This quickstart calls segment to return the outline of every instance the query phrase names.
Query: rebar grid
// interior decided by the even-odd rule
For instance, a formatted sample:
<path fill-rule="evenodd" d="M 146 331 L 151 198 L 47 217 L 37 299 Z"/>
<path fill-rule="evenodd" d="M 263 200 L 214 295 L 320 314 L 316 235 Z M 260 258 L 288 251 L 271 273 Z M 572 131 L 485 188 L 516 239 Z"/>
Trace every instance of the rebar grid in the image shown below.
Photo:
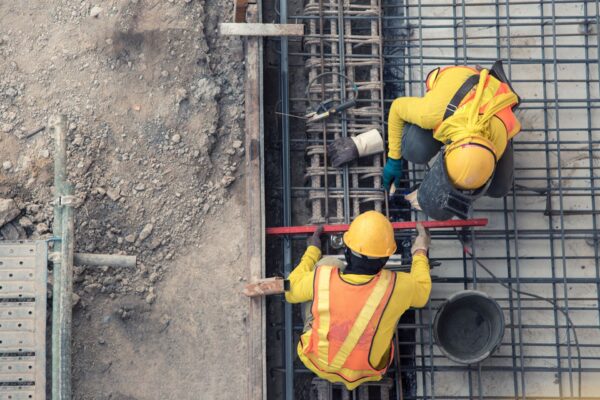
<path fill-rule="evenodd" d="M 600 385 L 594 377 L 600 370 L 599 270 L 597 219 L 598 135 L 599 76 L 598 65 L 598 1 L 578 2 L 467 2 L 411 1 L 401 5 L 405 37 L 403 54 L 398 56 L 405 65 L 404 72 L 406 95 L 421 96 L 424 91 L 424 79 L 429 71 L 438 66 L 458 64 L 489 66 L 496 59 L 504 60 L 506 72 L 523 101 L 517 114 L 524 128 L 514 141 L 515 163 L 515 182 L 512 192 L 503 200 L 481 199 L 476 203 L 475 215 L 491 219 L 488 228 L 471 232 L 469 236 L 474 255 L 461 251 L 461 245 L 455 237 L 435 238 L 431 256 L 444 260 L 442 267 L 436 270 L 432 298 L 426 309 L 417 311 L 416 325 L 399 328 L 415 330 L 416 358 L 413 368 L 418 378 L 417 389 L 403 398 L 565 398 L 599 396 Z M 482 290 L 495 297 L 504 309 L 507 324 L 502 346 L 491 358 L 478 365 L 460 366 L 445 358 L 433 342 L 431 324 L 439 304 L 452 293 L 466 288 Z M 412 166 L 410 176 L 416 185 L 423 176 L 423 169 Z M 487 266 L 498 279 L 493 278 L 478 266 L 475 259 Z M 551 303 L 529 296 L 525 292 L 548 298 Z"/>
<path fill-rule="evenodd" d="M 598 245 L 600 112 L 599 27 L 600 0 L 508 1 L 407 0 L 384 4 L 375 12 L 370 3 L 344 10 L 341 25 L 338 4 L 310 0 L 303 15 L 289 17 L 309 25 L 304 50 L 288 54 L 305 57 L 309 80 L 326 71 L 340 72 L 338 26 L 352 26 L 344 37 L 344 69 L 379 71 L 379 79 L 372 81 L 370 75 L 353 74 L 360 93 L 380 92 L 384 76 L 385 110 L 397 96 L 423 96 L 426 73 L 439 66 L 479 64 L 487 68 L 497 59 L 504 59 L 505 69 L 522 101 L 517 116 L 524 127 L 514 141 L 515 179 L 511 192 L 503 199 L 478 199 L 473 217 L 488 217 L 489 227 L 461 233 L 474 254 L 466 252 L 454 231 L 435 231 L 430 256 L 443 264 L 432 270 L 433 288 L 431 299 L 426 308 L 407 313 L 398 328 L 395 363 L 386 376 L 395 378 L 395 399 L 531 399 L 600 398 L 600 292 L 600 265 Z M 288 145 L 290 150 L 308 148 L 310 187 L 287 186 L 289 196 L 310 199 L 312 222 L 341 222 L 349 216 L 339 212 L 347 198 L 352 205 L 352 216 L 356 215 L 355 203 L 362 210 L 385 202 L 376 177 L 382 161 L 360 163 L 345 170 L 325 167 L 327 155 L 323 145 L 343 135 L 356 134 L 382 122 L 382 116 L 370 111 L 377 106 L 374 98 L 359 96 L 358 107 L 342 118 L 307 127 L 307 138 L 294 131 Z M 506 329 L 501 348 L 482 364 L 466 366 L 455 364 L 442 355 L 432 337 L 432 321 L 439 306 L 450 294 L 463 289 L 479 289 L 495 297 L 505 311 Z M 335 97 L 344 81 L 330 80 L 315 86 L 315 98 Z M 419 184 L 427 168 L 410 164 L 407 186 Z M 378 53 L 359 53 L 360 48 L 375 48 L 376 42 L 372 24 L 377 24 L 383 44 Z M 368 186 L 343 185 L 345 172 L 352 184 L 354 176 L 368 176 Z M 307 98 L 289 98 L 293 111 L 303 111 Z M 294 365 L 294 374 L 310 373 L 298 361 Z M 493 274 L 493 278 L 476 263 L 483 263 Z M 413 220 L 425 217 L 412 210 Z M 293 329 L 299 334 L 303 328 L 296 322 Z M 382 54 L 384 63 L 377 61 L 373 54 Z M 383 74 L 391 64 L 397 70 Z M 529 295 L 546 297 L 550 302 Z M 358 20 L 364 25 L 351 25 Z"/>
<path fill-rule="evenodd" d="M 379 190 L 364 192 L 363 188 L 378 189 L 381 185 L 381 176 L 382 157 L 378 156 L 340 168 L 329 167 L 326 143 L 341 137 L 354 136 L 371 129 L 382 130 L 383 113 L 381 33 L 381 5 L 378 0 L 341 0 L 335 1 L 309 0 L 304 9 L 309 32 L 305 39 L 304 46 L 308 52 L 305 65 L 309 82 L 314 82 L 307 90 L 307 97 L 313 105 L 332 98 L 338 104 L 356 96 L 357 106 L 341 114 L 318 123 L 306 123 L 306 131 L 309 142 L 306 147 L 306 153 L 310 160 L 306 173 L 306 179 L 310 181 L 310 189 L 307 194 L 312 214 L 311 223 L 329 222 L 333 223 L 342 222 L 346 223 L 366 209 L 382 210 L 385 195 Z M 358 20 L 352 19 L 359 16 L 368 18 Z"/>

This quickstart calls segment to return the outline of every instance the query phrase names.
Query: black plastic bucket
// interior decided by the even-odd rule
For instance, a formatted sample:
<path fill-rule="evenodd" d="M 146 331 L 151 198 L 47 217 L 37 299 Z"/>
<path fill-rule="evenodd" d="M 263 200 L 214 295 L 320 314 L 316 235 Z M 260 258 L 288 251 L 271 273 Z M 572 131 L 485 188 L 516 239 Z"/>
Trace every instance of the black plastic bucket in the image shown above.
<path fill-rule="evenodd" d="M 495 300 L 485 293 L 472 290 L 465 290 L 454 294 L 442 304 L 435 316 L 433 329 L 435 340 L 440 349 L 449 359 L 462 364 L 474 364 L 487 358 L 500 346 L 504 332 L 505 325 L 504 316 L 501 308 Z"/>

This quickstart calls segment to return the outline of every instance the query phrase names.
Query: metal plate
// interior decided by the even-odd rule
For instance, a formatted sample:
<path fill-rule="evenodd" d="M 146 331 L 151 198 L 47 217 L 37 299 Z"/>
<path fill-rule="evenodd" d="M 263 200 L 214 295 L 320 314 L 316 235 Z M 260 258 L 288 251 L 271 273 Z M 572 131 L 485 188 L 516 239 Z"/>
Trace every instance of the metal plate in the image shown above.
<path fill-rule="evenodd" d="M 11 400 L 26 399 L 45 400 L 45 395 L 46 318 L 47 246 L 45 241 L 0 241 L 0 400 Z"/>

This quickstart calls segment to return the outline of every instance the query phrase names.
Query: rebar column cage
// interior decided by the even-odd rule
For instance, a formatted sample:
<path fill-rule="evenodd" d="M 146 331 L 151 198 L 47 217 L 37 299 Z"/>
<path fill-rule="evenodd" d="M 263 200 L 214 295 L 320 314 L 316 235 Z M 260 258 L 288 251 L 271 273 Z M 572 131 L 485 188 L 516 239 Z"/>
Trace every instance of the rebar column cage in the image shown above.
<path fill-rule="evenodd" d="M 599 67 L 600 1 L 540 1 L 520 0 L 502 1 L 410 0 L 384 1 L 383 5 L 369 0 L 329 2 L 309 0 L 300 16 L 291 14 L 288 19 L 306 23 L 308 33 L 300 54 L 306 62 L 304 67 L 309 80 L 324 72 L 347 70 L 350 62 L 364 63 L 365 72 L 353 77 L 370 94 L 361 102 L 366 109 L 375 108 L 381 94 L 381 78 L 385 89 L 383 116 L 396 96 L 423 96 L 425 76 L 434 68 L 452 65 L 490 66 L 496 59 L 502 59 L 513 86 L 523 100 L 517 112 L 523 131 L 514 139 L 515 179 L 511 192 L 503 199 L 482 198 L 476 202 L 474 217 L 489 217 L 488 227 L 460 233 L 467 245 L 463 247 L 454 231 L 435 232 L 430 256 L 443 264 L 432 270 L 433 288 L 430 301 L 425 308 L 408 312 L 401 321 L 395 340 L 400 350 L 387 376 L 394 380 L 391 399 L 560 399 L 573 398 L 600 399 L 600 272 L 598 219 L 600 200 L 597 195 L 600 175 L 600 72 Z M 505 313 L 506 329 L 500 350 L 479 365 L 457 365 L 442 355 L 433 339 L 432 322 L 439 305 L 452 293 L 465 289 L 478 289 L 497 299 Z M 345 114 L 348 125 L 345 134 L 341 120 L 332 120 L 290 133 L 292 146 L 305 143 L 309 156 L 307 168 L 311 181 L 309 200 L 310 216 L 296 223 L 320 222 L 328 217 L 331 223 L 354 216 L 359 210 L 350 204 L 350 213 L 339 214 L 341 193 L 353 194 L 354 175 L 361 182 L 359 168 L 368 168 L 365 175 L 381 167 L 381 159 L 376 157 L 349 167 L 347 186 L 342 183 L 344 171 L 324 167 L 323 144 L 342 134 L 350 135 L 381 123 L 382 114 L 360 115 L 360 107 Z M 368 203 L 357 200 L 362 208 L 384 207 L 385 201 L 376 175 L 364 190 L 372 194 Z M 314 95 L 334 93 L 345 81 L 332 79 L 316 86 Z M 409 164 L 410 185 L 417 185 L 423 177 L 423 168 Z M 345 29 L 344 46 L 338 46 L 340 36 L 335 27 L 350 26 L 358 20 L 357 28 Z M 296 360 L 292 372 L 296 376 L 311 374 Z M 298 320 L 294 320 L 294 342 L 302 328 Z M 287 372 L 278 365 L 271 365 L 271 372 Z M 286 398 L 294 398 L 294 389 L 286 388 Z M 376 45 L 374 31 L 378 30 L 382 46 Z M 345 52 L 345 67 L 338 52 L 343 47 Z M 298 110 L 306 99 L 300 99 L 292 108 Z M 298 261 L 301 253 L 294 249 L 293 260 Z M 390 74 L 382 71 L 391 65 L 394 69 Z M 333 178 L 324 185 L 323 174 Z M 413 211 L 413 219 L 425 217 Z M 323 212 L 326 203 L 330 209 L 329 214 Z M 368 55 L 359 51 L 370 47 Z M 324 199 L 317 207 L 315 199 Z"/>
<path fill-rule="evenodd" d="M 306 169 L 306 177 L 310 179 L 311 188 L 318 189 L 307 192 L 312 214 L 311 223 L 346 223 L 363 211 L 371 209 L 382 210 L 385 195 L 380 191 L 382 156 L 369 157 L 342 168 L 329 167 L 327 148 L 323 144 L 337 138 L 354 136 L 372 129 L 378 129 L 381 133 L 383 126 L 383 101 L 381 24 L 380 15 L 382 10 L 379 0 L 309 0 L 305 5 L 304 14 L 307 18 L 308 32 L 304 41 L 304 48 L 308 53 L 305 64 L 308 75 L 307 99 L 313 106 L 331 99 L 336 105 L 352 99 L 357 101 L 356 106 L 342 113 L 317 123 L 306 123 L 307 142 L 306 153 L 311 162 Z"/>

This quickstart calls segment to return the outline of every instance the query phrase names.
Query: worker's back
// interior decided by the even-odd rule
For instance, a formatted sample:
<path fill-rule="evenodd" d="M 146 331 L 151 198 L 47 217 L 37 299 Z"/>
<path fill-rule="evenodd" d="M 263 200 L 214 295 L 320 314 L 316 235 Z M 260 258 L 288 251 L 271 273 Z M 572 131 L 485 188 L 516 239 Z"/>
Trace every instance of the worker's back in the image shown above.
<path fill-rule="evenodd" d="M 312 307 L 313 327 L 302 335 L 298 348 L 298 354 L 306 366 L 321 377 L 333 382 L 342 382 L 351 390 L 363 382 L 380 380 L 392 360 L 392 339 L 399 317 L 410 307 L 422 307 L 427 303 L 431 286 L 427 257 L 416 255 L 410 273 L 399 273 L 383 270 L 374 275 L 343 274 L 337 267 L 321 265 L 314 272 L 314 291 Z"/>

